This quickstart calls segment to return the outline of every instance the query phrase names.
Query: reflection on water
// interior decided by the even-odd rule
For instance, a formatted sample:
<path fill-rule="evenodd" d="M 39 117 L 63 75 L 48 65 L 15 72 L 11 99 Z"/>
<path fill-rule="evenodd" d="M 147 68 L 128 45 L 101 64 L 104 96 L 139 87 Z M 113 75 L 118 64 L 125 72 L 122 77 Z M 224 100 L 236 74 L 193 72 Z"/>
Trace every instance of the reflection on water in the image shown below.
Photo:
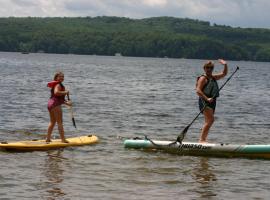
<path fill-rule="evenodd" d="M 193 172 L 192 174 L 194 179 L 195 179 L 198 184 L 199 188 L 195 191 L 200 195 L 201 198 L 209 198 L 215 196 L 217 196 L 217 193 L 213 192 L 215 191 L 213 187 L 214 184 L 217 180 L 216 176 L 213 171 L 211 165 L 209 165 L 209 159 L 205 157 L 198 159 L 198 165 L 194 167 Z"/>
<path fill-rule="evenodd" d="M 65 159 L 62 155 L 63 149 L 59 150 L 53 151 L 48 151 L 47 153 L 48 155 L 46 161 L 45 159 L 44 174 L 46 178 L 47 176 L 47 179 L 44 184 L 48 189 L 46 190 L 47 194 L 44 198 L 50 200 L 53 199 L 61 199 L 66 195 L 62 188 L 61 189 L 61 184 L 63 181 L 63 173 L 64 171 L 62 167 L 63 161 Z"/>

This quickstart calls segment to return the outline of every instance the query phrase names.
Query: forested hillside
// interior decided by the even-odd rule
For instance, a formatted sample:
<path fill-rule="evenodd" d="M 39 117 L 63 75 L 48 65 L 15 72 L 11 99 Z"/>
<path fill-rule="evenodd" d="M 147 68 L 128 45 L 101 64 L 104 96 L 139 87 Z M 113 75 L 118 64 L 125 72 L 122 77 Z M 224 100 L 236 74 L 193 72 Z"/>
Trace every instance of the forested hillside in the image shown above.
<path fill-rule="evenodd" d="M 119 52 L 124 56 L 153 57 L 188 58 L 209 59 L 214 59 L 221 58 L 233 60 L 241 60 L 270 61 L 270 29 L 233 28 L 228 26 L 212 25 L 208 22 L 196 20 L 168 17 L 160 17 L 141 19 L 134 19 L 115 17 L 99 17 L 53 18 L 36 18 L 32 17 L 24 18 L 11 18 L 0 18 L 0 51 L 42 52 L 49 53 L 66 53 L 79 54 L 114 55 Z"/>

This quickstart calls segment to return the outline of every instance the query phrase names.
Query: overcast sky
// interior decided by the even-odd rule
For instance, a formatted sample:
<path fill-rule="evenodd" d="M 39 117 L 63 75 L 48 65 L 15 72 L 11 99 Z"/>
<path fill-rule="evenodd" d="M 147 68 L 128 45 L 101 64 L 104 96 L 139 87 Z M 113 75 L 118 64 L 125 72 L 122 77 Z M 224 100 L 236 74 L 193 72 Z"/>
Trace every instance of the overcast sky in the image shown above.
<path fill-rule="evenodd" d="M 114 16 L 134 18 L 144 18 L 162 16 L 169 16 L 196 19 L 207 21 L 221 25 L 227 25 L 235 27 L 270 28 L 270 0 L 0 0 L 0 17 L 7 17 L 11 16 L 20 17 L 32 16 L 39 17 L 47 17 L 64 16 L 68 17 L 81 16 L 89 16 L 93 17 L 98 16 Z"/>

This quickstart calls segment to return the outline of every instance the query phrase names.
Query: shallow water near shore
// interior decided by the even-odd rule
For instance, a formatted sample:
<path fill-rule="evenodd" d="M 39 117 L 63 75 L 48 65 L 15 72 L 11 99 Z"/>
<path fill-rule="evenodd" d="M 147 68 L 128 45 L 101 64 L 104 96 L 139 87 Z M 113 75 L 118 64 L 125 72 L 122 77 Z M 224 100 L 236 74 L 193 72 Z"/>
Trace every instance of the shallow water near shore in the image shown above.
<path fill-rule="evenodd" d="M 167 153 L 125 149 L 123 145 L 123 139 L 146 135 L 153 139 L 172 140 L 188 125 L 198 112 L 197 99 L 195 88 L 196 77 L 202 73 L 203 60 L 156 58 L 135 58 L 125 57 L 37 54 L 25 54 L 0 52 L 1 87 L 0 94 L 0 141 L 28 140 L 44 138 L 49 120 L 47 105 L 50 92 L 46 85 L 52 78 L 56 70 L 62 70 L 65 74 L 64 84 L 70 91 L 70 96 L 74 104 L 74 113 L 78 130 L 73 128 L 68 108 L 63 108 L 66 137 L 94 134 L 100 138 L 100 142 L 96 145 L 41 152 L 15 153 L 0 151 L 1 164 L 0 185 L 0 199 L 147 199 L 151 200 L 168 199 L 268 199 L 270 194 L 269 160 L 234 158 L 214 158 L 172 155 Z M 215 123 L 209 135 L 209 141 L 242 144 L 269 144 L 270 114 L 270 63 L 235 61 L 229 61 L 229 75 L 238 65 L 240 69 L 222 91 L 218 100 Z M 201 116 L 188 131 L 185 141 L 197 141 L 203 121 Z M 216 63 L 215 72 L 222 70 L 222 66 Z M 59 137 L 56 128 L 53 137 Z M 227 79 L 219 81 L 220 85 Z"/>

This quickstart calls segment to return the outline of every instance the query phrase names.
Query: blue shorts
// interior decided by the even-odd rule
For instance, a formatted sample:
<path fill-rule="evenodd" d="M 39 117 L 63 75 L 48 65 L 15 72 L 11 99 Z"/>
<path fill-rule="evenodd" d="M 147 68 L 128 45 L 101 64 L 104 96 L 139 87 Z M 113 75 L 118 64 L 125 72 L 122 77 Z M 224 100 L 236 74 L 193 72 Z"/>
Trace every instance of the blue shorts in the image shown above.
<path fill-rule="evenodd" d="M 204 104 L 207 108 L 210 108 L 214 110 L 215 112 L 216 104 L 216 99 L 211 103 L 206 102 L 201 98 L 199 98 L 198 104 L 199 102 L 199 107 L 200 111 L 204 108 Z"/>

